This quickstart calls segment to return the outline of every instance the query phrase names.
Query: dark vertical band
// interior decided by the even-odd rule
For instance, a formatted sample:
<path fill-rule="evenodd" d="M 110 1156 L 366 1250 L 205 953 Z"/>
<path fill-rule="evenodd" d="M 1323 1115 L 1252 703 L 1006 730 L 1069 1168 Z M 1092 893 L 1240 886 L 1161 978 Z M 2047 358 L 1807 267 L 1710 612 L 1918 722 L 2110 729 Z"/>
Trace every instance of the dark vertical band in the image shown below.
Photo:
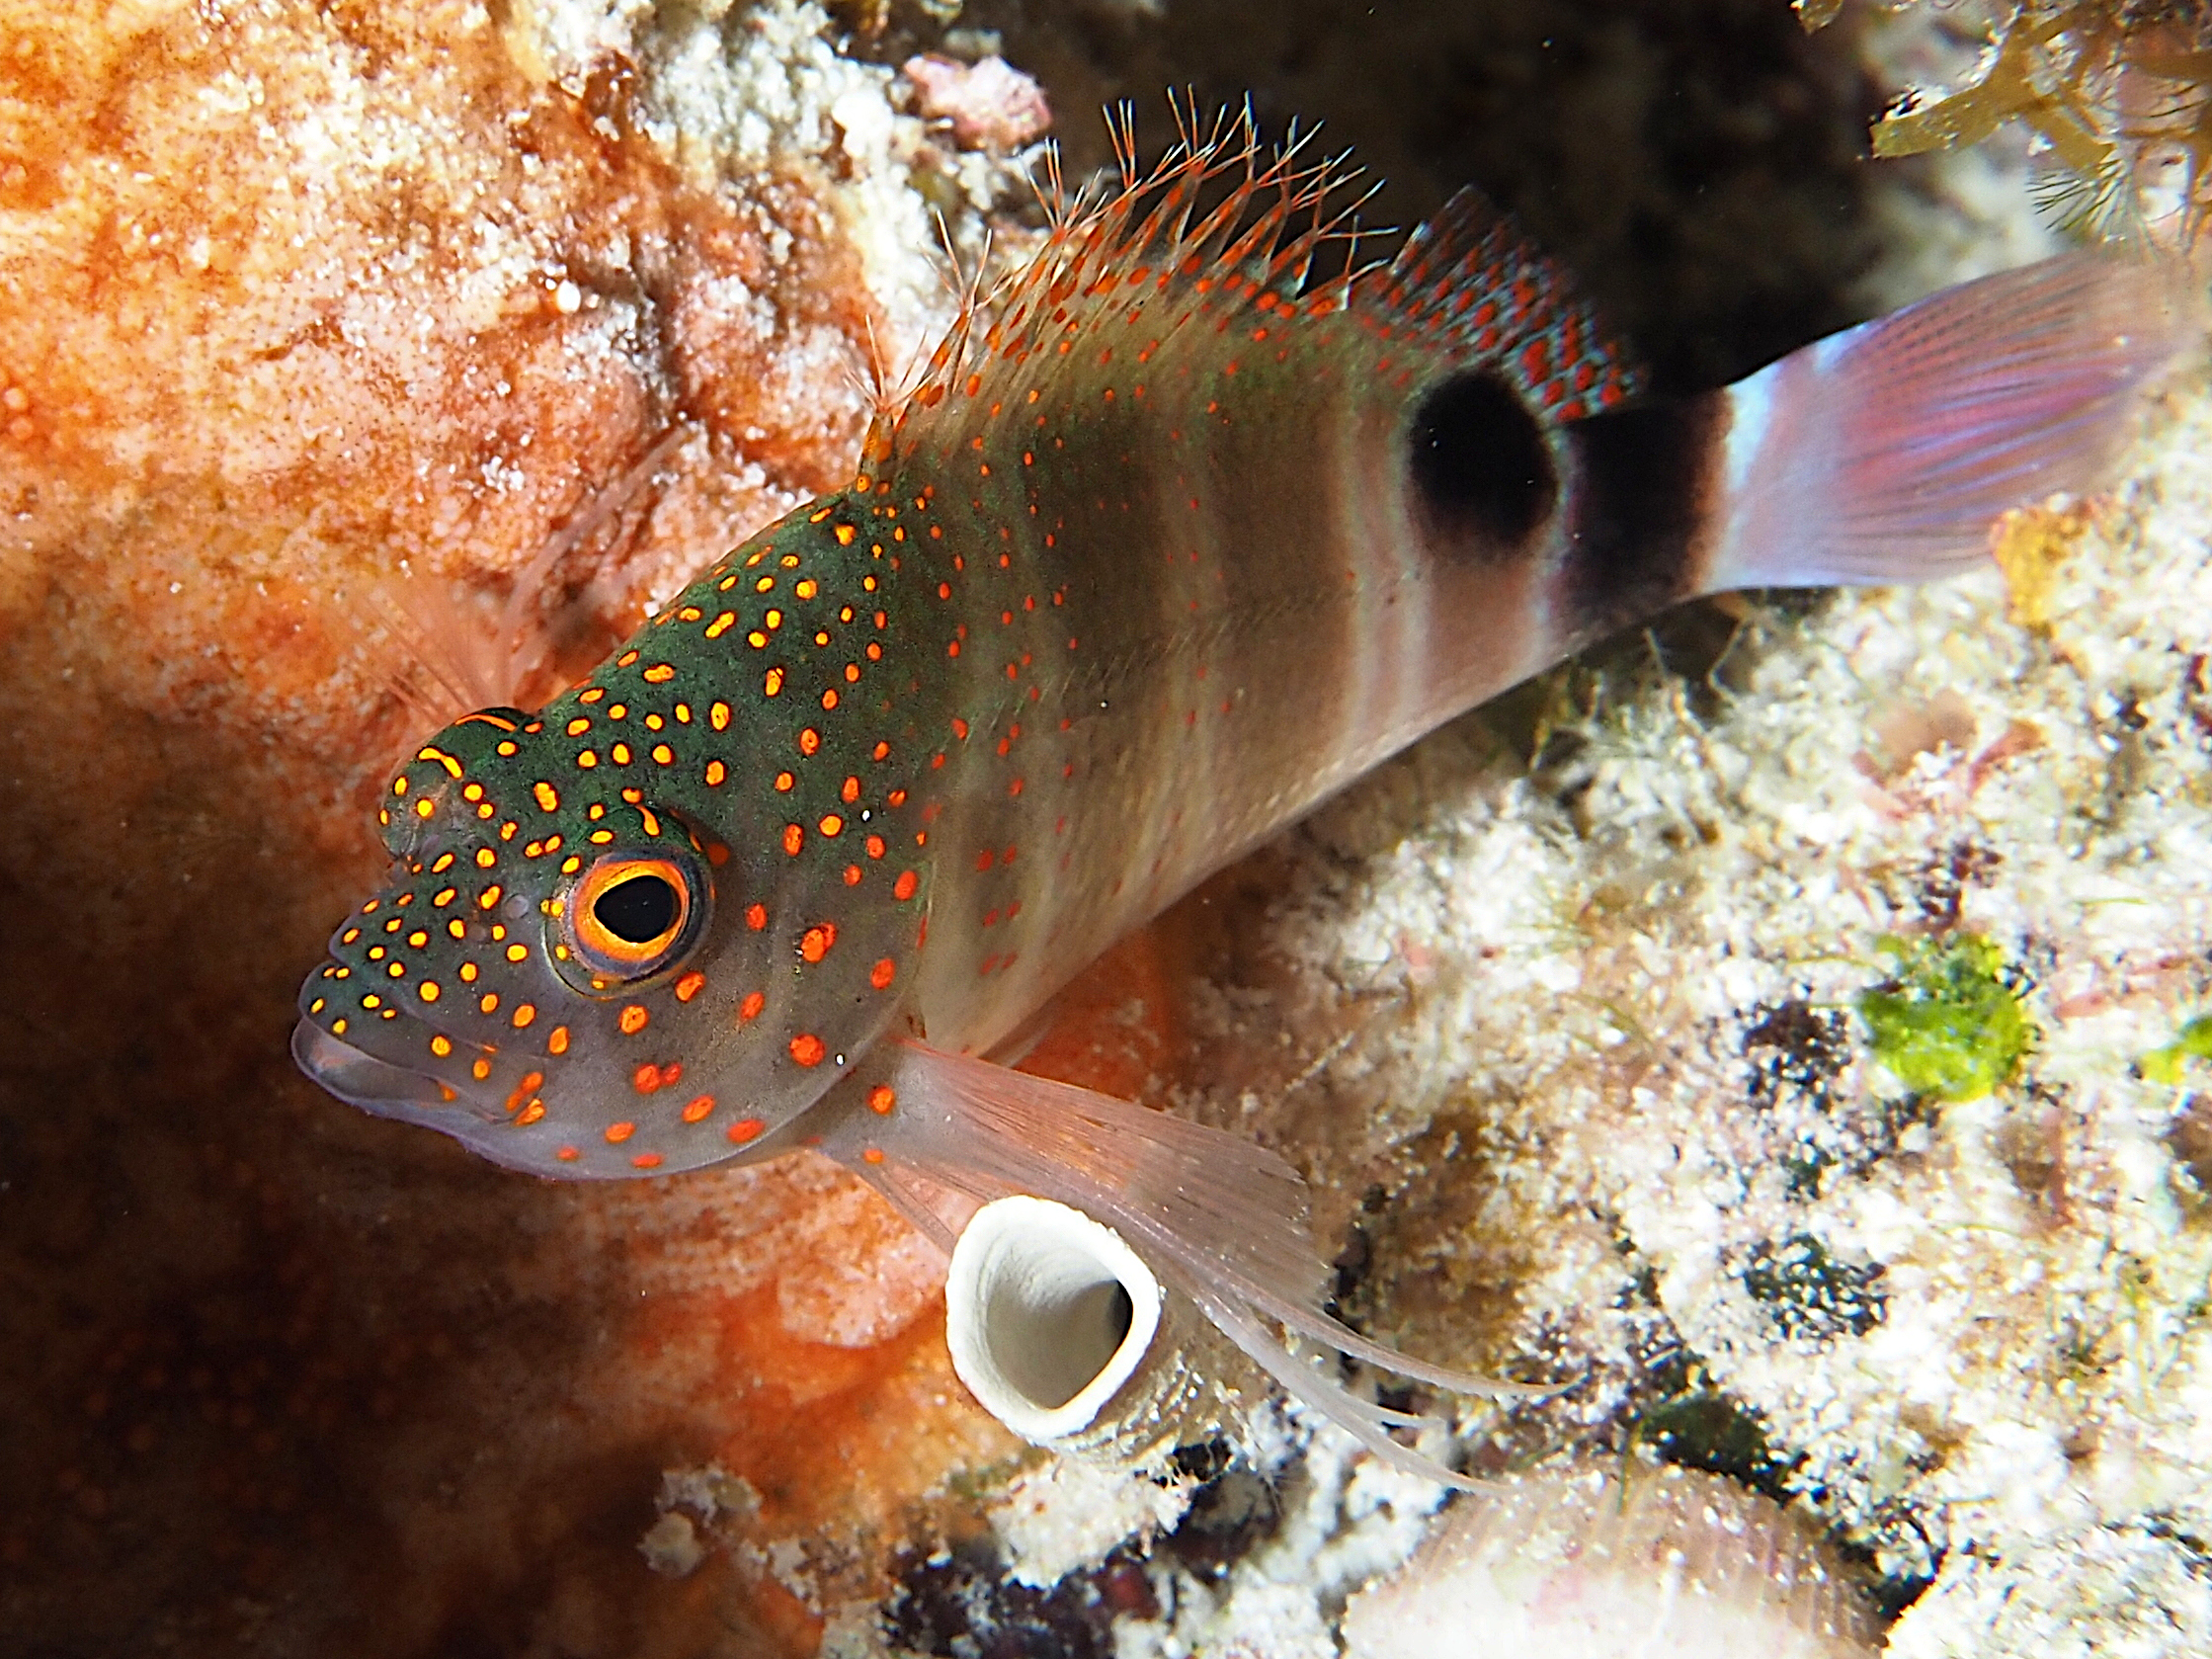
<path fill-rule="evenodd" d="M 1578 421 L 1564 431 L 1572 460 L 1566 553 L 1555 581 L 1556 612 L 1563 634 L 1577 642 L 1593 639 L 1649 617 L 1698 590 L 1719 520 L 1720 462 L 1729 414 L 1725 391 L 1654 402 Z"/>

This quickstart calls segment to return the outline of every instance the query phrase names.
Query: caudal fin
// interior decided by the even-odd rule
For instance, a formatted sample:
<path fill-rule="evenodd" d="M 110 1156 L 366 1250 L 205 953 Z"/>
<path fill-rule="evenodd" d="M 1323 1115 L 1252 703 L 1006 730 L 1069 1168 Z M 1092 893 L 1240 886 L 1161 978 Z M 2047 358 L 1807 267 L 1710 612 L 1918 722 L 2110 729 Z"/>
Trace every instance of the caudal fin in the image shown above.
<path fill-rule="evenodd" d="M 1969 567 L 1984 557 L 1989 525 L 2000 513 L 2051 493 L 2100 487 L 2147 389 L 2204 339 L 2204 299 L 2182 266 L 2079 251 L 1946 290 L 1909 307 L 1804 348 L 1726 389 L 1729 427 L 1721 458 L 1724 524 L 1707 570 L 1706 591 L 1761 586 L 1860 585 L 1922 580 Z"/>

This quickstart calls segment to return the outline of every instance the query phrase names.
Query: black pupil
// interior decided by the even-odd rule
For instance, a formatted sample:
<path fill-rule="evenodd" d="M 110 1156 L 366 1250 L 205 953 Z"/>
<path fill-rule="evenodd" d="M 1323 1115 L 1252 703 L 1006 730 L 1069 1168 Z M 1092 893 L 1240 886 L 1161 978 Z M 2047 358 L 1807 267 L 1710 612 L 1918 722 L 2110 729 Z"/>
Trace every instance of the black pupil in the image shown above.
<path fill-rule="evenodd" d="M 679 895 L 673 884 L 660 875 L 642 874 L 627 878 L 600 894 L 593 907 L 596 921 L 615 938 L 636 946 L 661 938 L 675 923 L 680 909 Z"/>

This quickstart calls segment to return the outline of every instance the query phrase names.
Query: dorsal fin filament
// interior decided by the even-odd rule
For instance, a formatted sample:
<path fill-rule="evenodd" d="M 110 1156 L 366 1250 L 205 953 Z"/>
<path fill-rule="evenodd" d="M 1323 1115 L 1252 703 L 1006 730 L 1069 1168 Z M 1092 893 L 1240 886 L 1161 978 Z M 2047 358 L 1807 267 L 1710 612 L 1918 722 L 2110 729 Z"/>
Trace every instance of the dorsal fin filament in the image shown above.
<path fill-rule="evenodd" d="M 1313 260 L 1322 243 L 1357 235 L 1352 217 L 1366 196 L 1343 197 L 1352 175 L 1341 156 L 1305 161 L 1310 131 L 1272 150 L 1263 147 L 1249 109 L 1224 114 L 1205 136 L 1185 102 L 1171 99 L 1180 140 L 1148 174 L 1138 166 L 1128 113 L 1109 120 L 1122 187 L 1103 200 L 1064 197 L 1054 165 L 1038 195 L 1054 217 L 1041 248 L 987 294 L 972 298 L 901 401 L 893 430 L 912 414 L 937 408 L 949 396 L 971 389 L 980 355 L 1019 365 L 1040 354 L 1063 354 L 1069 338 L 1101 319 L 1084 305 L 1113 304 L 1115 320 L 1131 321 L 1142 306 L 1184 290 L 1206 311 L 1281 308 L 1285 316 L 1341 308 L 1351 271 L 1309 288 Z M 1223 199 L 1206 206 L 1206 185 L 1227 180 Z"/>

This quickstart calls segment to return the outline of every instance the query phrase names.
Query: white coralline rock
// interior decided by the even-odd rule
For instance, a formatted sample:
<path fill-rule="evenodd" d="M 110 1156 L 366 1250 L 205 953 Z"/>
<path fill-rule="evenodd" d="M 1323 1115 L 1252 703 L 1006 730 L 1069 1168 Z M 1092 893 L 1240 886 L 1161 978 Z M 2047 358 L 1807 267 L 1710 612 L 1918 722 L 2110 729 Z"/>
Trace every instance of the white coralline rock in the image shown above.
<path fill-rule="evenodd" d="M 1771 1501 L 1715 1475 L 1616 1461 L 1609 1465 L 1543 1471 L 1456 1501 L 1414 1557 L 1390 1578 L 1352 1597 L 1343 1621 L 1345 1659 L 1638 1659 L 1664 1654 L 1712 1659 L 1858 1659 L 1878 1652 L 1875 1624 L 1861 1592 L 1811 1530 Z"/>

